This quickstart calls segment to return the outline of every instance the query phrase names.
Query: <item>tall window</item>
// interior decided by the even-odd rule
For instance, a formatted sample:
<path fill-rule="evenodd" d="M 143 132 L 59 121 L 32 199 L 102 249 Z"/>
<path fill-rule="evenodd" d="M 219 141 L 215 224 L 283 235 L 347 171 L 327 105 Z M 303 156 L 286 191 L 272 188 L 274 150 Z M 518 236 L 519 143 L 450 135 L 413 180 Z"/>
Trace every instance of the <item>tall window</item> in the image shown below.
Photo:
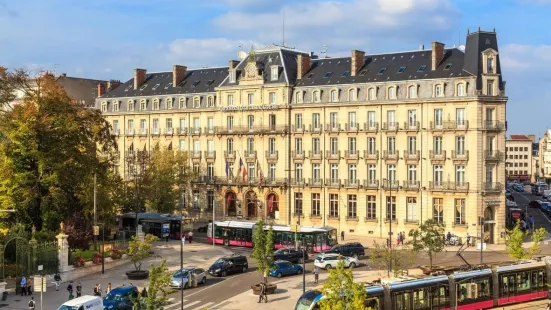
<path fill-rule="evenodd" d="M 212 117 L 208 117 L 207 120 L 207 128 L 209 133 L 214 133 L 214 118 Z"/>
<path fill-rule="evenodd" d="M 234 149 L 234 142 L 233 138 L 228 138 L 227 141 L 227 152 L 229 153 L 233 153 Z"/>
<path fill-rule="evenodd" d="M 146 128 L 147 128 L 146 121 L 145 119 L 141 119 L 140 122 L 140 130 L 142 133 L 145 132 Z"/>
<path fill-rule="evenodd" d="M 232 131 L 233 130 L 234 118 L 233 116 L 227 116 L 227 127 L 228 131 Z"/>
<path fill-rule="evenodd" d="M 357 184 L 357 165 L 355 164 L 349 164 L 348 167 L 348 178 L 349 184 Z"/>
<path fill-rule="evenodd" d="M 396 99 L 396 88 L 394 87 L 389 87 L 388 90 L 388 99 Z"/>
<path fill-rule="evenodd" d="M 253 163 L 249 163 L 248 166 L 248 173 L 247 177 L 249 180 L 253 179 L 256 175 L 255 171 L 256 167 L 257 166 Z"/>
<path fill-rule="evenodd" d="M 406 222 L 413 222 L 417 220 L 417 198 L 415 197 L 407 197 L 406 214 Z"/>
<path fill-rule="evenodd" d="M 444 224 L 443 202 L 443 198 L 433 198 L 433 219 L 438 223 Z"/>
<path fill-rule="evenodd" d="M 331 93 L 331 102 L 337 102 L 338 100 L 338 90 L 332 90 Z"/>
<path fill-rule="evenodd" d="M 173 126 L 172 125 L 172 118 L 167 118 L 166 121 L 166 128 L 171 130 Z"/>
<path fill-rule="evenodd" d="M 320 120 L 320 114 L 318 113 L 313 113 L 312 116 L 312 124 L 314 129 L 319 129 L 321 125 Z"/>
<path fill-rule="evenodd" d="M 215 196 L 214 195 L 214 191 L 209 190 L 208 192 L 207 190 L 207 210 L 209 211 L 213 211 L 214 205 L 214 200 Z"/>
<path fill-rule="evenodd" d="M 417 165 L 408 165 L 408 180 L 409 182 L 413 182 L 417 180 Z"/>
<path fill-rule="evenodd" d="M 312 176 L 313 180 L 315 183 L 319 183 L 321 180 L 320 168 L 320 164 L 314 163 L 316 164 L 312 164 Z"/>
<path fill-rule="evenodd" d="M 374 137 L 368 137 L 367 140 L 367 153 L 371 155 L 376 154 L 376 138 Z"/>
<path fill-rule="evenodd" d="M 273 105 L 277 104 L 276 103 L 276 93 L 274 92 L 270 92 L 269 95 L 269 103 Z"/>
<path fill-rule="evenodd" d="M 193 104 L 194 108 L 200 108 L 200 97 L 195 97 L 193 100 Z"/>
<path fill-rule="evenodd" d="M 443 166 L 441 165 L 433 165 L 433 180 L 435 184 L 436 185 L 441 186 L 443 183 Z"/>
<path fill-rule="evenodd" d="M 180 97 L 179 100 L 179 109 L 183 109 L 186 108 L 186 98 L 184 97 Z"/>
<path fill-rule="evenodd" d="M 228 94 L 230 95 L 227 95 L 227 105 L 229 106 L 233 106 L 234 104 L 234 100 L 233 100 L 234 98 L 232 94 Z"/>
<path fill-rule="evenodd" d="M 270 130 L 275 130 L 276 126 L 276 115 L 274 114 L 270 114 L 269 117 L 269 126 Z"/>
<path fill-rule="evenodd" d="M 455 145 L 457 155 L 465 155 L 465 136 L 456 136 L 456 147 Z"/>
<path fill-rule="evenodd" d="M 179 122 L 180 129 L 183 133 L 184 131 L 187 127 L 186 120 L 185 118 L 181 118 L 180 117 Z"/>
<path fill-rule="evenodd" d="M 457 85 L 457 96 L 465 96 L 465 84 L 463 83 L 461 83 Z"/>
<path fill-rule="evenodd" d="M 147 108 L 147 101 L 146 99 L 142 99 L 141 101 L 140 99 L 140 109 L 141 111 L 145 111 Z"/>
<path fill-rule="evenodd" d="M 409 110 L 408 113 L 408 123 L 409 127 L 416 127 L 417 125 L 417 119 L 416 110 Z"/>
<path fill-rule="evenodd" d="M 135 104 L 134 100 L 128 100 L 127 110 L 130 111 L 134 111 L 135 109 Z"/>
<path fill-rule="evenodd" d="M 459 185 L 463 185 L 465 182 L 465 166 L 463 165 L 457 165 L 456 167 L 455 180 L 458 184 Z"/>
<path fill-rule="evenodd" d="M 376 170 L 377 166 L 373 164 L 369 164 L 368 167 L 368 181 L 371 184 L 375 183 L 376 179 Z"/>
<path fill-rule="evenodd" d="M 321 205 L 320 200 L 320 194 L 318 193 L 312 193 L 311 197 L 312 201 L 311 200 L 312 206 L 312 216 L 320 216 L 320 209 Z"/>
<path fill-rule="evenodd" d="M 207 103 L 208 107 L 214 107 L 214 97 L 210 96 L 207 99 Z"/>
<path fill-rule="evenodd" d="M 318 138 L 313 138 L 312 141 L 312 146 L 313 154 L 320 154 L 321 150 L 320 145 L 320 139 Z"/>
<path fill-rule="evenodd" d="M 339 215 L 339 209 L 338 194 L 329 194 L 329 217 L 333 218 L 337 218 Z"/>
<path fill-rule="evenodd" d="M 352 128 L 357 128 L 357 125 L 356 112 L 349 112 L 348 115 L 348 123 L 351 129 Z"/>
<path fill-rule="evenodd" d="M 302 129 L 303 127 L 303 117 L 301 113 L 297 113 L 296 115 L 295 113 L 295 125 L 296 129 Z"/>
<path fill-rule="evenodd" d="M 295 176 L 296 182 L 297 184 L 301 184 L 303 180 L 303 167 L 302 163 L 296 163 L 295 166 Z"/>
<path fill-rule="evenodd" d="M 200 129 L 200 119 L 198 118 L 194 118 L 193 121 L 193 127 L 195 131 L 199 131 Z"/>
<path fill-rule="evenodd" d="M 214 141 L 209 139 L 208 141 L 207 139 L 207 152 L 212 154 L 214 151 Z"/>
<path fill-rule="evenodd" d="M 303 103 L 303 92 L 301 91 L 300 91 L 296 92 L 295 104 L 296 103 L 300 104 Z"/>
<path fill-rule="evenodd" d="M 487 71 L 488 73 L 492 73 L 494 72 L 493 65 L 493 58 L 488 57 L 487 60 Z"/>
<path fill-rule="evenodd" d="M 276 81 L 278 78 L 279 68 L 276 66 L 272 67 L 271 68 L 271 79 L 272 81 Z"/>
<path fill-rule="evenodd" d="M 193 143 L 193 152 L 196 154 L 200 153 L 200 141 L 198 140 L 194 140 Z"/>
<path fill-rule="evenodd" d="M 248 115 L 248 129 L 249 131 L 253 131 L 254 129 L 254 116 L 252 115 Z"/>
<path fill-rule="evenodd" d="M 303 142 L 302 138 L 295 138 L 295 151 L 297 155 L 299 155 L 303 154 Z"/>
<path fill-rule="evenodd" d="M 368 127 L 370 128 L 374 128 L 376 125 L 376 115 L 375 111 L 369 111 L 368 114 Z"/>
<path fill-rule="evenodd" d="M 331 112 L 330 115 L 330 124 L 331 128 L 336 128 L 338 123 L 338 116 L 337 112 Z"/>
<path fill-rule="evenodd" d="M 391 111 L 387 111 L 387 117 L 388 127 L 396 127 L 396 115 L 394 110 L 389 110 Z"/>
<path fill-rule="evenodd" d="M 437 155 L 442 155 L 443 149 L 443 137 L 441 136 L 435 136 L 433 139 L 434 149 L 434 153 Z"/>
<path fill-rule="evenodd" d="M 182 139 L 183 140 L 179 140 L 179 149 L 182 153 L 183 152 L 187 151 L 186 146 L 186 141 Z"/>
<path fill-rule="evenodd" d="M 435 97 L 443 97 L 443 86 L 440 84 L 439 84 L 435 86 Z"/>
<path fill-rule="evenodd" d="M 108 108 L 108 103 L 106 102 L 102 102 L 101 105 L 101 111 L 103 112 L 107 112 Z"/>
<path fill-rule="evenodd" d="M 330 168 L 331 182 L 332 183 L 339 183 L 338 172 L 338 164 L 331 164 Z"/>
<path fill-rule="evenodd" d="M 413 99 L 417 97 L 416 92 L 416 87 L 414 86 L 409 86 L 408 89 L 408 98 Z"/>
<path fill-rule="evenodd" d="M 207 166 L 207 176 L 208 180 L 213 180 L 214 176 L 214 164 L 212 163 L 208 163 Z"/>
<path fill-rule="evenodd" d="M 386 196 L 386 219 L 389 220 L 396 220 L 396 196 Z"/>
<path fill-rule="evenodd" d="M 269 166 L 268 175 L 269 181 L 275 181 L 276 171 L 276 164 L 274 163 L 270 163 Z"/>
<path fill-rule="evenodd" d="M 113 132 L 117 134 L 118 134 L 119 130 L 119 122 L 118 120 L 114 120 L 113 123 Z"/>
<path fill-rule="evenodd" d="M 316 102 L 320 102 L 320 92 L 318 91 L 314 91 L 313 94 L 313 101 Z"/>
<path fill-rule="evenodd" d="M 247 150 L 250 154 L 254 153 L 254 138 L 248 138 L 247 141 Z"/>
<path fill-rule="evenodd" d="M 434 122 L 435 128 L 442 128 L 443 124 L 443 110 L 441 109 L 435 109 L 434 112 Z"/>
<path fill-rule="evenodd" d="M 268 143 L 268 148 L 269 154 L 274 155 L 276 152 L 276 139 L 274 138 L 269 138 Z"/>
<path fill-rule="evenodd" d="M 348 218 L 356 218 L 357 216 L 357 195 L 348 195 Z"/>
<path fill-rule="evenodd" d="M 303 213 L 303 204 L 302 206 L 303 200 L 303 194 L 301 193 L 295 193 L 295 215 L 301 216 Z"/>
<path fill-rule="evenodd" d="M 118 100 L 114 100 L 116 101 L 113 101 L 112 106 L 112 108 L 114 112 L 118 112 L 120 109 L 120 104 Z"/>
<path fill-rule="evenodd" d="M 356 99 L 356 89 L 350 89 L 348 92 L 349 101 L 355 101 Z"/>
<path fill-rule="evenodd" d="M 366 219 L 373 220 L 377 219 L 376 218 L 376 196 L 372 195 L 368 195 L 366 198 Z"/>
<path fill-rule="evenodd" d="M 166 108 L 169 109 L 173 109 L 173 99 L 171 98 L 166 98 Z"/>
<path fill-rule="evenodd" d="M 369 100 L 376 100 L 376 89 L 374 88 L 370 88 L 368 92 L 368 96 Z"/>
<path fill-rule="evenodd" d="M 462 199 L 455 199 L 455 224 L 463 225 L 466 223 L 465 220 L 465 199 L 461 198 Z"/>
<path fill-rule="evenodd" d="M 331 138 L 330 139 L 330 150 L 332 155 L 336 155 L 338 152 L 338 139 L 333 137 Z"/>
<path fill-rule="evenodd" d="M 159 120 L 157 119 L 153 119 L 153 133 L 155 134 L 159 134 Z"/>
<path fill-rule="evenodd" d="M 390 164 L 388 165 L 387 166 L 387 176 L 389 183 L 389 185 L 392 185 L 396 179 L 396 165 L 394 164 Z"/>
<path fill-rule="evenodd" d="M 356 138 L 354 137 L 349 137 L 348 140 L 348 150 L 351 155 L 355 155 L 357 153 L 356 142 Z"/>
<path fill-rule="evenodd" d="M 128 120 L 128 131 L 131 132 L 134 130 L 134 121 L 132 120 Z"/>
<path fill-rule="evenodd" d="M 396 140 L 394 136 L 390 136 L 388 137 L 387 138 L 387 149 L 389 154 L 395 154 L 396 149 L 395 142 Z"/>
<path fill-rule="evenodd" d="M 252 93 L 248 94 L 248 103 L 249 105 L 253 105 L 254 103 L 254 95 L 255 94 Z"/>
<path fill-rule="evenodd" d="M 489 96 L 493 96 L 494 90 L 494 84 L 493 80 L 488 80 L 487 83 L 487 95 Z"/>
<path fill-rule="evenodd" d="M 411 155 L 415 155 L 417 149 L 416 148 L 416 136 L 409 136 L 408 139 L 408 153 Z"/>
<path fill-rule="evenodd" d="M 457 126 L 465 126 L 465 109 L 463 108 L 459 108 L 457 109 L 456 110 L 456 120 Z"/>

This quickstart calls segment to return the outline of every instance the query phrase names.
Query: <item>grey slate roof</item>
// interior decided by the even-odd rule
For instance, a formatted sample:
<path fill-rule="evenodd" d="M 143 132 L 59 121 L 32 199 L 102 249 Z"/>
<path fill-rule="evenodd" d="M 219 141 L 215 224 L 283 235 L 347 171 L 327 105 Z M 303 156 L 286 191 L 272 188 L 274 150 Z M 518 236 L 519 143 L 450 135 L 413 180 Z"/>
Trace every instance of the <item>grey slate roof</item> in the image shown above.
<path fill-rule="evenodd" d="M 172 71 L 165 72 L 147 73 L 145 82 L 134 91 L 134 80 L 133 78 L 111 91 L 105 94 L 100 98 L 112 98 L 166 95 L 175 94 L 189 94 L 214 92 L 216 87 L 225 79 L 228 74 L 228 67 L 217 68 L 193 69 L 186 72 L 186 76 L 182 82 L 176 87 L 172 87 L 173 75 Z"/>
<path fill-rule="evenodd" d="M 477 75 L 477 89 L 482 89 L 482 81 L 481 77 L 482 73 L 482 66 L 483 66 L 481 53 L 487 49 L 491 48 L 499 52 L 497 41 L 497 36 L 495 32 L 476 31 L 478 32 L 471 33 L 467 35 L 465 57 L 465 70 L 474 74 Z M 499 88 L 503 89 L 503 81 L 501 75 L 501 71 L 499 58 L 498 54 L 496 64 L 496 73 L 500 74 L 499 83 Z"/>
<path fill-rule="evenodd" d="M 350 76 L 351 61 L 351 57 L 313 59 L 311 68 L 299 82 L 298 80 L 297 86 L 315 86 L 358 83 L 381 82 L 410 80 L 444 78 L 467 76 L 473 75 L 463 70 L 464 60 L 464 53 L 457 48 L 445 49 L 445 55 L 439 66 L 433 71 L 431 70 L 432 58 L 432 50 L 423 50 L 388 54 L 366 55 L 364 58 L 364 64 L 358 71 L 355 76 Z M 421 66 L 426 66 L 423 71 L 420 70 Z M 328 77 L 324 77 L 330 72 L 332 73 Z M 445 69 L 449 63 L 451 67 Z M 384 72 L 380 73 L 383 68 Z"/>
<path fill-rule="evenodd" d="M 106 83 L 107 81 L 74 77 L 69 77 L 63 74 L 56 78 L 56 82 L 66 91 L 68 95 L 76 101 L 84 104 L 87 106 L 94 106 L 95 100 L 97 96 L 97 87 L 99 83 Z"/>

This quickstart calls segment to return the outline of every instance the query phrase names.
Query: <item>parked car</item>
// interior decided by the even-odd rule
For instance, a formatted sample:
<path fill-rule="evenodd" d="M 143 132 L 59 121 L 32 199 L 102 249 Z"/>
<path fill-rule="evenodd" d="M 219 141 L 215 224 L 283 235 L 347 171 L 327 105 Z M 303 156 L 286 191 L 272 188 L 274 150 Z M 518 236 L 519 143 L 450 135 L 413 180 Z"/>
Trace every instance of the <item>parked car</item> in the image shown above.
<path fill-rule="evenodd" d="M 541 203 L 541 207 L 542 211 L 543 211 L 548 214 L 551 214 L 551 203 L 546 201 L 542 202 Z"/>
<path fill-rule="evenodd" d="M 354 268 L 360 265 L 359 259 L 352 257 L 348 257 L 337 254 L 331 253 L 329 254 L 323 254 L 317 257 L 314 261 L 314 265 L 320 268 L 327 269 L 333 268 L 337 267 L 339 260 L 343 260 L 346 267 L 350 267 Z"/>
<path fill-rule="evenodd" d="M 273 259 L 276 260 L 282 260 L 294 263 L 303 263 L 303 257 L 305 259 L 304 260 L 308 260 L 308 253 L 305 251 L 286 248 L 282 249 L 280 249 L 274 252 Z"/>
<path fill-rule="evenodd" d="M 227 256 L 220 258 L 209 268 L 208 273 L 214 276 L 220 276 L 225 277 L 227 274 L 239 272 L 245 273 L 248 269 L 248 262 L 246 256 L 236 254 L 231 256 Z"/>
<path fill-rule="evenodd" d="M 518 192 L 524 192 L 524 186 L 519 184 L 518 184 L 516 185 L 515 186 L 515 190 Z"/>
<path fill-rule="evenodd" d="M 204 269 L 196 267 L 186 267 L 175 272 L 172 277 L 170 284 L 170 287 L 175 288 L 181 289 L 182 287 L 186 289 L 191 286 L 191 276 L 194 275 L 196 280 L 198 284 L 205 284 L 207 280 L 207 273 Z M 182 282 L 185 284 L 182 286 Z"/>
<path fill-rule="evenodd" d="M 103 301 L 104 309 L 123 310 L 133 310 L 133 304 L 132 300 L 139 296 L 139 292 L 136 286 L 124 286 L 112 289 L 108 294 L 103 297 Z"/>
<path fill-rule="evenodd" d="M 365 255 L 365 250 L 363 246 L 358 242 L 352 242 L 354 243 L 339 244 L 335 245 L 329 250 L 324 253 L 332 253 L 339 254 L 344 256 L 348 256 L 357 258 Z"/>
<path fill-rule="evenodd" d="M 283 276 L 294 275 L 298 275 L 303 273 L 303 267 L 297 264 L 293 264 L 287 261 L 285 261 L 279 260 L 274 262 L 271 268 L 270 272 L 270 276 L 281 278 Z"/>
<path fill-rule="evenodd" d="M 534 208 L 541 208 L 542 204 L 542 201 L 538 200 L 535 200 L 528 203 L 529 207 Z"/>

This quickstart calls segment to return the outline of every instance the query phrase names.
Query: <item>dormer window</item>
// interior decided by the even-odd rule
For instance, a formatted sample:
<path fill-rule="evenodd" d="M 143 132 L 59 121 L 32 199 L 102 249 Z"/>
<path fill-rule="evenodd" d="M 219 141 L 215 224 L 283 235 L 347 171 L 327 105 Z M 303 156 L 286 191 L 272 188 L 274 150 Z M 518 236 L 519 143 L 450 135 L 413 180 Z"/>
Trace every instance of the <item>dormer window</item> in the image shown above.
<path fill-rule="evenodd" d="M 230 70 L 229 78 L 229 82 L 231 83 L 235 83 L 236 81 L 236 70 L 232 70 L 231 72 Z"/>
<path fill-rule="evenodd" d="M 271 81 L 277 81 L 278 79 L 279 71 L 279 67 L 277 66 L 272 66 L 271 69 Z"/>
<path fill-rule="evenodd" d="M 316 102 L 320 102 L 320 91 L 314 91 L 313 94 L 313 101 Z"/>
<path fill-rule="evenodd" d="M 153 110 L 159 110 L 160 106 L 159 99 L 157 99 L 157 98 L 153 100 Z"/>
<path fill-rule="evenodd" d="M 186 98 L 184 97 L 180 97 L 179 102 L 179 109 L 183 109 L 186 108 Z"/>
<path fill-rule="evenodd" d="M 200 106 L 200 97 L 195 97 L 193 100 L 193 104 L 194 108 L 199 108 Z"/>
<path fill-rule="evenodd" d="M 348 100 L 351 101 L 356 101 L 357 99 L 357 94 L 356 89 L 350 89 L 348 92 L 348 98 L 349 96 Z"/>
<path fill-rule="evenodd" d="M 374 88 L 370 88 L 368 92 L 368 99 L 371 100 L 376 100 L 376 89 Z"/>
<path fill-rule="evenodd" d="M 134 100 L 128 100 L 127 105 L 127 110 L 130 111 L 134 111 L 135 109 L 135 105 Z"/>
<path fill-rule="evenodd" d="M 393 86 L 388 88 L 388 99 L 396 99 L 396 87 Z"/>
<path fill-rule="evenodd" d="M 295 103 L 299 104 L 303 103 L 303 92 L 301 91 L 299 91 L 295 93 Z"/>
<path fill-rule="evenodd" d="M 101 104 L 101 112 L 107 112 L 108 108 L 108 106 L 107 102 L 103 101 Z"/>
<path fill-rule="evenodd" d="M 147 101 L 146 99 L 142 99 L 140 102 L 140 109 L 141 111 L 145 111 L 147 108 Z"/>
<path fill-rule="evenodd" d="M 440 84 L 439 84 L 435 86 L 435 97 L 443 97 L 443 86 Z"/>
<path fill-rule="evenodd" d="M 413 85 L 408 87 L 408 97 L 409 99 L 413 99 L 417 97 L 416 90 L 416 86 Z"/>
<path fill-rule="evenodd" d="M 338 102 L 338 90 L 332 90 L 331 93 L 331 102 Z"/>
<path fill-rule="evenodd" d="M 208 107 L 214 107 L 214 98 L 213 96 L 209 96 L 207 100 Z"/>
<path fill-rule="evenodd" d="M 120 105 L 118 100 L 114 100 L 112 103 L 113 110 L 114 112 L 118 112 L 120 109 Z"/>
<path fill-rule="evenodd" d="M 461 83 L 457 85 L 457 96 L 465 96 L 465 84 L 463 83 Z"/>
<path fill-rule="evenodd" d="M 493 58 L 489 57 L 487 59 L 487 73 L 494 73 Z"/>
<path fill-rule="evenodd" d="M 494 81 L 492 80 L 488 80 L 487 83 L 487 95 L 489 96 L 493 96 L 494 94 Z"/>

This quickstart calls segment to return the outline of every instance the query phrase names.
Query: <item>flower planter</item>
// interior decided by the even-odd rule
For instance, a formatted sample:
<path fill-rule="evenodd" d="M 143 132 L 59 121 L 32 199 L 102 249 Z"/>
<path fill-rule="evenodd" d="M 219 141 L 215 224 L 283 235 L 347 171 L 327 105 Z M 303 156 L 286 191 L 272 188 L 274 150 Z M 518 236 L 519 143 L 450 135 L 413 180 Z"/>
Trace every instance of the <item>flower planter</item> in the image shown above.
<path fill-rule="evenodd" d="M 143 280 L 148 278 L 148 271 L 140 270 L 142 271 L 134 271 L 136 270 L 132 271 L 126 272 L 126 276 L 127 276 L 129 280 Z"/>
<path fill-rule="evenodd" d="M 266 293 L 268 295 L 274 294 L 276 289 L 277 289 L 277 285 L 275 284 L 267 284 Z M 253 294 L 256 295 L 260 295 L 260 289 L 261 291 L 260 284 L 255 284 L 257 285 L 252 285 L 251 288 L 253 290 Z"/>

